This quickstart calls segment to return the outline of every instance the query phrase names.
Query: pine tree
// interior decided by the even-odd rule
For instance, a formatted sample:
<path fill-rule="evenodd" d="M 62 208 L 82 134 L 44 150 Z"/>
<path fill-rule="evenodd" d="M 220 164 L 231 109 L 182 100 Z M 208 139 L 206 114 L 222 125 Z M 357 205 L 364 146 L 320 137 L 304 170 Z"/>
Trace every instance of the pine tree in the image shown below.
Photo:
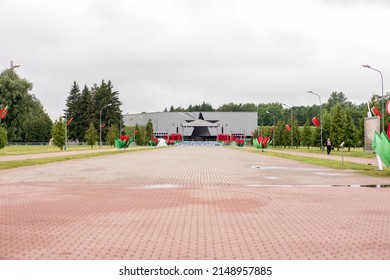
<path fill-rule="evenodd" d="M 138 145 L 143 145 L 140 131 L 140 126 L 137 125 L 139 124 L 136 124 L 134 134 L 135 132 L 135 143 Z"/>
<path fill-rule="evenodd" d="M 79 128 L 78 130 L 77 139 L 81 140 L 85 138 L 85 132 L 87 131 L 88 127 L 91 122 L 95 123 L 96 126 L 98 124 L 94 118 L 94 113 L 95 109 L 94 108 L 93 97 L 89 88 L 85 85 L 80 97 L 79 111 L 80 119 L 79 118 L 78 123 Z"/>
<path fill-rule="evenodd" d="M 101 115 L 102 123 L 106 123 L 106 126 L 115 125 L 119 127 L 123 126 L 123 122 L 121 117 L 122 113 L 120 107 L 122 104 L 119 99 L 119 92 L 113 90 L 113 86 L 110 80 L 107 84 L 104 80 L 103 80 L 100 86 L 95 88 L 97 89 L 93 91 L 94 96 L 96 117 L 99 121 L 100 115 L 100 110 L 102 114 Z M 103 138 L 105 138 L 106 130 L 102 131 Z M 101 111 L 101 110 L 104 106 L 105 109 Z M 105 106 L 111 104 L 106 107 Z"/>
<path fill-rule="evenodd" d="M 106 141 L 110 146 L 114 146 L 115 142 L 115 139 L 119 138 L 119 130 L 117 126 L 115 125 L 110 125 L 107 132 Z"/>
<path fill-rule="evenodd" d="M 73 140 L 77 139 L 81 132 L 77 131 L 81 128 L 80 126 L 81 118 L 80 109 L 81 95 L 80 90 L 78 84 L 74 81 L 66 102 L 66 106 L 65 113 L 67 117 L 67 119 L 73 118 L 72 122 L 67 126 L 67 133 L 68 139 L 72 139 Z"/>
<path fill-rule="evenodd" d="M 322 119 L 323 137 L 323 144 L 324 146 L 327 138 L 331 138 L 331 130 L 332 120 L 332 116 L 325 108 L 322 112 Z M 319 138 L 320 136 L 320 131 L 318 134 Z"/>
<path fill-rule="evenodd" d="M 294 120 L 293 123 L 292 127 L 293 131 L 293 144 L 295 147 L 299 147 L 301 144 L 301 140 L 300 133 L 298 127 L 297 120 Z"/>
<path fill-rule="evenodd" d="M 290 146 L 290 135 L 286 128 L 285 127 L 285 123 L 281 121 L 277 122 L 275 130 L 275 138 L 273 141 L 274 145 L 277 146 L 283 147 Z"/>
<path fill-rule="evenodd" d="M 310 122 L 307 120 L 304 126 L 302 138 L 302 146 L 307 146 L 308 150 L 312 143 L 311 141 L 312 137 L 312 133 L 309 124 L 310 126 Z"/>
<path fill-rule="evenodd" d="M 345 139 L 345 128 L 344 130 L 345 124 L 345 115 L 340 104 L 339 104 L 332 108 L 331 116 L 332 114 L 332 119 L 330 136 L 332 144 L 335 147 L 339 150 L 339 146 Z"/>
<path fill-rule="evenodd" d="M 356 128 L 352 118 L 350 110 L 347 110 L 345 116 L 346 114 L 345 125 L 345 129 L 344 133 L 345 137 L 344 139 L 345 143 L 345 146 L 348 147 L 348 151 L 350 151 L 350 148 L 356 145 Z"/>
<path fill-rule="evenodd" d="M 321 131 L 320 127 L 316 127 L 312 132 L 311 130 L 311 142 L 314 147 L 319 147 L 321 150 Z M 325 144 L 323 143 L 322 143 L 323 145 Z M 323 141 L 324 143 L 324 138 Z"/>
<path fill-rule="evenodd" d="M 96 143 L 98 140 L 98 133 L 94 126 L 92 122 L 91 122 L 86 132 L 85 133 L 85 138 L 87 145 L 90 145 L 92 149 L 93 147 Z"/>
<path fill-rule="evenodd" d="M 7 130 L 4 128 L 0 126 L 0 149 L 2 149 L 7 145 L 8 141 L 7 134 Z"/>
<path fill-rule="evenodd" d="M 51 132 L 53 141 L 53 145 L 59 147 L 62 151 L 65 144 L 65 124 L 61 116 L 59 119 L 55 121 Z"/>
<path fill-rule="evenodd" d="M 150 143 L 148 142 L 152 139 L 153 131 L 153 125 L 151 119 L 149 119 L 146 125 L 145 130 L 145 143 Z"/>

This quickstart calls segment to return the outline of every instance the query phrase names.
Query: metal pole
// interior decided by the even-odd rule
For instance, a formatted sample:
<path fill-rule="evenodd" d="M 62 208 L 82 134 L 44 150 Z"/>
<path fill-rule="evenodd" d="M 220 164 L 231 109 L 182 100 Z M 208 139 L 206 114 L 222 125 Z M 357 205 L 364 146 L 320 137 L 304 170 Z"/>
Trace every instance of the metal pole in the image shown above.
<path fill-rule="evenodd" d="M 67 148 L 67 115 L 65 112 L 65 140 L 64 149 L 66 152 Z"/>
<path fill-rule="evenodd" d="M 275 147 L 275 117 L 273 114 L 273 147 Z"/>
<path fill-rule="evenodd" d="M 382 132 L 386 131 L 384 129 L 384 118 L 385 114 L 384 105 L 384 92 L 383 77 L 382 73 L 379 71 L 377 72 L 379 72 L 381 77 L 382 93 Z"/>
<path fill-rule="evenodd" d="M 321 139 L 321 152 L 323 149 L 323 141 L 322 124 L 322 107 L 321 96 L 318 94 L 314 92 L 309 90 L 308 92 L 307 90 L 307 92 L 318 96 L 320 104 L 320 127 L 321 133 L 320 131 Z"/>
<path fill-rule="evenodd" d="M 293 115 L 292 108 L 290 108 L 291 114 L 291 148 L 293 148 Z"/>
<path fill-rule="evenodd" d="M 381 77 L 381 83 L 382 99 L 382 103 L 381 101 L 382 105 L 382 132 L 384 132 L 384 111 L 385 113 L 384 108 L 384 92 L 383 77 L 382 72 L 377 69 L 373 68 L 369 65 L 361 65 L 364 67 L 370 69 L 379 73 Z"/>
<path fill-rule="evenodd" d="M 273 136 L 272 140 L 273 142 L 272 144 L 274 148 L 275 146 L 275 137 L 274 139 L 275 135 L 275 115 L 271 113 L 268 111 L 266 111 L 266 113 L 271 114 L 273 118 L 273 134 L 272 138 Z"/>
<path fill-rule="evenodd" d="M 20 64 L 15 64 L 14 66 L 13 61 L 10 62 L 10 66 L 11 67 L 7 68 L 1 72 L 0 73 L 0 74 L 5 73 L 5 72 L 13 69 L 16 68 L 20 67 Z"/>
<path fill-rule="evenodd" d="M 100 149 L 102 145 L 101 132 L 101 120 L 102 110 L 107 107 L 113 104 L 110 104 L 112 103 L 108 104 L 102 107 L 100 111 L 99 118 L 99 147 Z"/>
<path fill-rule="evenodd" d="M 100 149 L 102 145 L 101 132 L 101 114 L 104 107 L 100 110 L 99 119 L 99 147 Z"/>
<path fill-rule="evenodd" d="M 290 130 L 291 128 L 290 132 L 291 144 L 291 148 L 293 148 L 293 122 L 292 124 L 293 120 L 293 116 L 292 107 L 289 106 L 285 104 L 281 104 L 283 105 L 289 108 L 290 108 L 291 114 L 291 125 Z"/>

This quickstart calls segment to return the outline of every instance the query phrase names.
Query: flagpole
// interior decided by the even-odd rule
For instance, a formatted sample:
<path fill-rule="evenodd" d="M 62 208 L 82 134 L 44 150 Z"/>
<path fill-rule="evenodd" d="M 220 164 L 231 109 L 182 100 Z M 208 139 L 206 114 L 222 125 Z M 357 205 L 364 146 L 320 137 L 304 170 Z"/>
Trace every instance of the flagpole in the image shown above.
<path fill-rule="evenodd" d="M 102 132 L 101 133 L 102 126 L 101 128 L 102 124 L 101 121 L 101 117 L 103 109 L 107 107 L 113 105 L 110 103 L 106 105 L 101 108 L 99 116 L 99 148 L 101 148 L 102 144 L 102 140 L 101 136 Z"/>
<path fill-rule="evenodd" d="M 66 152 L 67 148 L 67 115 L 65 112 L 65 142 L 64 149 Z"/>

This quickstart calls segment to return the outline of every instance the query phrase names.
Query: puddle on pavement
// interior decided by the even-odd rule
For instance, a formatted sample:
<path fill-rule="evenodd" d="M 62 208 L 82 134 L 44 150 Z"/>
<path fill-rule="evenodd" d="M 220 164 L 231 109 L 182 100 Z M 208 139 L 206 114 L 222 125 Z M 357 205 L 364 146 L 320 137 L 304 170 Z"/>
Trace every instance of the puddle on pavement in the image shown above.
<path fill-rule="evenodd" d="M 325 188 L 330 187 L 341 187 L 360 188 L 390 188 L 390 185 L 376 184 L 361 184 L 363 185 L 357 184 L 338 184 L 326 185 L 328 184 L 320 185 L 283 185 L 265 184 L 250 184 L 244 186 L 249 187 L 264 187 L 268 188 L 277 187 L 321 187 Z"/>
<path fill-rule="evenodd" d="M 148 185 L 144 186 L 144 189 L 173 189 L 181 187 L 179 185 L 171 184 L 157 184 L 155 185 Z"/>
<path fill-rule="evenodd" d="M 390 185 L 386 185 L 376 184 L 378 185 L 372 184 L 361 185 L 357 184 L 349 184 L 351 185 L 345 184 L 342 184 L 338 185 L 330 185 L 333 187 L 355 187 L 372 188 L 390 188 Z"/>

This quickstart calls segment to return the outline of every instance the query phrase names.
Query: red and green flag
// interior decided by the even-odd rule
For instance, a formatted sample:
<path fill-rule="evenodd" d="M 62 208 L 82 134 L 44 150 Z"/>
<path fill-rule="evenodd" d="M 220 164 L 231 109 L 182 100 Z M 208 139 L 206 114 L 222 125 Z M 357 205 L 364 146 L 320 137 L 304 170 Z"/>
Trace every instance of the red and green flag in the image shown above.
<path fill-rule="evenodd" d="M 73 117 L 72 117 L 67 121 L 66 126 L 69 126 L 72 121 L 73 121 Z"/>
<path fill-rule="evenodd" d="M 0 118 L 3 119 L 5 118 L 8 112 L 8 108 L 9 108 L 7 104 L 6 106 L 0 109 Z"/>

